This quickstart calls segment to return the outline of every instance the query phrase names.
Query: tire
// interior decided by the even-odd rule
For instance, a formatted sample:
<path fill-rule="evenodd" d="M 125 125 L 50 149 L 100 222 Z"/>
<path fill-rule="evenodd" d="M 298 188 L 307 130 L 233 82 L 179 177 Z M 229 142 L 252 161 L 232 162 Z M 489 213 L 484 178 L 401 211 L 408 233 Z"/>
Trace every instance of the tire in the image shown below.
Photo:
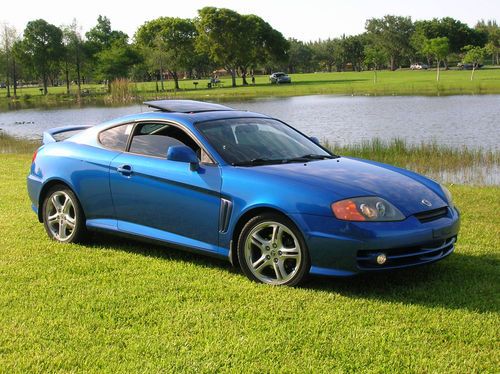
<path fill-rule="evenodd" d="M 302 282 L 308 274 L 310 266 L 310 259 L 306 244 L 301 233 L 290 219 L 278 214 L 266 213 L 255 217 L 245 224 L 238 238 L 238 260 L 245 275 L 253 281 L 272 285 L 295 286 Z"/>
<path fill-rule="evenodd" d="M 85 216 L 78 200 L 76 196 L 71 189 L 63 185 L 55 185 L 49 189 L 43 202 L 42 209 L 44 226 L 47 233 L 50 238 L 56 241 L 64 243 L 76 243 L 84 241 L 87 237 L 87 233 Z"/>

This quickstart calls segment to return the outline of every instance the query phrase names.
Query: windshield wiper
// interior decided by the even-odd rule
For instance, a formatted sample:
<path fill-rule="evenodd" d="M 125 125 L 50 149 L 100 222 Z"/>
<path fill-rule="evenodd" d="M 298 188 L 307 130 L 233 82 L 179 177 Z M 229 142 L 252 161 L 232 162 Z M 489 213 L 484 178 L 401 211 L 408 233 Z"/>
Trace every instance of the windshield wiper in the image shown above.
<path fill-rule="evenodd" d="M 235 166 L 252 166 L 272 164 L 280 164 L 298 162 L 306 162 L 314 160 L 333 159 L 341 156 L 331 155 L 309 154 L 301 156 L 287 159 L 277 159 L 257 158 L 250 160 L 238 162 L 235 162 L 230 165 Z"/>
<path fill-rule="evenodd" d="M 329 155 L 311 154 L 307 154 L 302 156 L 288 159 L 283 161 L 286 162 L 305 162 L 313 160 L 317 160 L 332 159 L 338 158 L 340 156 L 334 155 Z"/>
<path fill-rule="evenodd" d="M 275 159 L 259 158 L 255 158 L 255 159 L 244 161 L 231 163 L 232 166 L 253 166 L 271 164 L 277 164 L 282 163 L 285 161 L 282 159 Z"/>

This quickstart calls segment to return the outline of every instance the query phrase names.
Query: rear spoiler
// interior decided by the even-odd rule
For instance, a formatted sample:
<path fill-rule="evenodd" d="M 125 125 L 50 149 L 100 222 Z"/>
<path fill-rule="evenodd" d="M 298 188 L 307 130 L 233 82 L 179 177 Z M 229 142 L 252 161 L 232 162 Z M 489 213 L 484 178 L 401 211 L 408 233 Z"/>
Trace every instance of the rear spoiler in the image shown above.
<path fill-rule="evenodd" d="M 90 125 L 77 125 L 75 126 L 67 126 L 55 128 L 43 132 L 43 136 L 42 143 L 44 144 L 51 143 L 59 141 L 58 140 L 54 138 L 54 136 L 62 133 L 74 131 L 79 131 L 87 129 L 94 126 Z"/>

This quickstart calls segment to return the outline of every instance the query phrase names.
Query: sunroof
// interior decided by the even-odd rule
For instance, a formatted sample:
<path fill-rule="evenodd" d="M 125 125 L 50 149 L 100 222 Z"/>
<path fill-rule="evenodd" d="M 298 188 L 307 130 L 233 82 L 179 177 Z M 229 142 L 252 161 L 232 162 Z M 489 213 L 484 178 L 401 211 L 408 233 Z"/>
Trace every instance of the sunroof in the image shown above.
<path fill-rule="evenodd" d="M 189 113 L 194 113 L 214 111 L 230 111 L 235 109 L 223 105 L 205 102 L 190 100 L 158 100 L 154 101 L 148 101 L 143 103 L 152 108 L 158 109 L 162 111 L 170 112 Z"/>

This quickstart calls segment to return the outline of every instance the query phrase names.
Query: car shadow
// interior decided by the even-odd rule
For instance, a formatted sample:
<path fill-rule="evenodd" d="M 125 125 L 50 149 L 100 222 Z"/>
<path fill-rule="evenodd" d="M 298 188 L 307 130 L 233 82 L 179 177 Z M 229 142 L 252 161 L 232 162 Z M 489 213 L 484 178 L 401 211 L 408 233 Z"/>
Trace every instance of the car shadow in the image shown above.
<path fill-rule="evenodd" d="M 348 278 L 339 278 L 311 277 L 302 287 L 320 292 L 336 293 L 349 297 L 417 305 L 422 305 L 435 308 L 462 309 L 483 313 L 500 311 L 499 293 L 500 277 L 500 261 L 489 257 L 481 256 L 472 256 L 459 253 L 455 253 L 443 261 L 425 266 L 402 270 L 375 274 L 363 274 Z"/>
<path fill-rule="evenodd" d="M 372 79 L 364 78 L 356 78 L 354 79 L 342 79 L 322 80 L 300 81 L 293 81 L 292 84 L 295 85 L 309 85 L 328 84 L 340 84 L 351 83 L 369 81 Z"/>
<path fill-rule="evenodd" d="M 500 260 L 489 257 L 454 253 L 448 258 L 438 263 L 406 270 L 372 274 L 364 274 L 347 278 L 338 278 L 310 276 L 300 288 L 318 292 L 336 293 L 351 298 L 427 306 L 432 308 L 463 309 L 481 313 L 499 312 L 500 308 L 498 296 L 500 281 Z M 115 250 L 173 261 L 187 261 L 206 268 L 215 268 L 245 277 L 238 267 L 233 267 L 226 261 L 161 245 L 145 243 L 141 241 L 127 239 L 107 234 L 100 233 L 93 236 L 92 242 L 86 246 L 107 250 Z"/>
<path fill-rule="evenodd" d="M 159 244 L 156 242 L 150 242 L 137 239 L 132 239 L 102 232 L 93 232 L 90 240 L 86 243 L 86 247 L 88 247 L 105 250 L 118 250 L 129 253 L 143 255 L 147 257 L 151 257 L 175 261 L 187 261 L 204 267 L 222 269 L 232 273 L 239 273 L 239 269 L 233 266 L 227 261 L 218 258 L 200 254 Z"/>

